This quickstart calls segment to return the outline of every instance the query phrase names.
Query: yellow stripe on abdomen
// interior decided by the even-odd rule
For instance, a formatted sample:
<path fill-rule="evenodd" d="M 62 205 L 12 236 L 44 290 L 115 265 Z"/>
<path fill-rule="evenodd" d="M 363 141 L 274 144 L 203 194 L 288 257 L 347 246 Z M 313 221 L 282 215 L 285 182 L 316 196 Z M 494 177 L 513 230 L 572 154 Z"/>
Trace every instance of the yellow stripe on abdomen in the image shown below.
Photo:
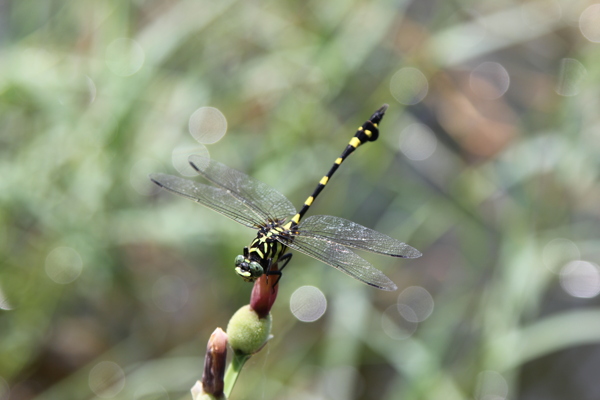
<path fill-rule="evenodd" d="M 378 133 L 377 124 L 382 118 L 388 106 L 384 105 L 373 114 L 370 119 L 357 129 L 355 136 L 351 138 L 341 155 L 337 158 L 327 174 L 322 178 L 310 197 L 307 198 L 303 206 L 298 212 L 289 222 L 284 225 L 284 229 L 291 229 L 293 225 L 298 225 L 300 221 L 314 202 L 338 168 L 350 154 L 361 145 L 369 141 L 375 141 L 378 137 Z"/>
<path fill-rule="evenodd" d="M 350 140 L 349 145 L 355 148 L 357 148 L 359 145 L 360 147 L 361 141 L 356 137 L 354 137 Z"/>
<path fill-rule="evenodd" d="M 301 216 L 298 212 L 294 217 L 293 216 L 289 223 L 288 223 L 283 227 L 286 229 L 290 229 L 292 224 L 293 223 L 298 224 Z"/>

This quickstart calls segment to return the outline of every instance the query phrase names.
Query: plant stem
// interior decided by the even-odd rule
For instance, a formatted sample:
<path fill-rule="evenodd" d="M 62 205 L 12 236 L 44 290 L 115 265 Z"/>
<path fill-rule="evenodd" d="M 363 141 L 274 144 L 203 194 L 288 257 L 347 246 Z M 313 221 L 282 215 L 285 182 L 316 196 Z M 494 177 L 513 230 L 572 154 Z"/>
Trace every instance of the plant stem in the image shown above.
<path fill-rule="evenodd" d="M 227 369 L 224 379 L 224 394 L 228 399 L 240 373 L 242 368 L 245 363 L 250 357 L 249 355 L 238 353 L 234 351 L 233 359 Z"/>

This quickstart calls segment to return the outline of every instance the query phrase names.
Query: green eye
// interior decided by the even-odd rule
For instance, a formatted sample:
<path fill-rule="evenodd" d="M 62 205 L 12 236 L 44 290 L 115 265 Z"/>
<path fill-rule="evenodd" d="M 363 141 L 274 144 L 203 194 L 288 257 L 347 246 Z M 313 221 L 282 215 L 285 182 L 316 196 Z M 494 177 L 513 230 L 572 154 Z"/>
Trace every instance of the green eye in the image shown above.
<path fill-rule="evenodd" d="M 242 255 L 238 255 L 237 257 L 236 255 L 235 261 L 235 265 L 236 267 L 240 265 L 244 260 L 244 257 Z"/>
<path fill-rule="evenodd" d="M 262 267 L 259 263 L 252 261 L 249 265 L 249 271 L 252 276 L 256 278 L 261 277 L 259 276 L 263 275 L 264 271 Z"/>
<path fill-rule="evenodd" d="M 250 261 L 242 256 L 238 256 L 235 260 L 236 267 L 235 268 L 236 273 L 240 276 L 246 281 L 250 282 L 254 282 L 258 278 L 264 274 L 264 270 L 258 262 L 254 261 Z"/>

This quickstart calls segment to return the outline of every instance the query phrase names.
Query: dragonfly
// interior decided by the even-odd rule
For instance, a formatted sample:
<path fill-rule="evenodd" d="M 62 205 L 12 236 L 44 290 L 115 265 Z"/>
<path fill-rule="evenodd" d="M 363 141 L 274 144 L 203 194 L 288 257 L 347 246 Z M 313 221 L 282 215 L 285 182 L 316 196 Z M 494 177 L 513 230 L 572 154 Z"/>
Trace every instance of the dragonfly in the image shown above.
<path fill-rule="evenodd" d="M 361 145 L 376 140 L 379 135 L 378 126 L 389 106 L 385 103 L 365 123 L 360 126 L 342 153 L 335 161 L 329 171 L 319 182 L 312 194 L 308 197 L 299 212 L 285 196 L 275 189 L 256 179 L 209 158 L 193 154 L 187 159 L 193 169 L 210 184 L 206 184 L 162 173 L 151 174 L 150 179 L 161 188 L 199 203 L 245 226 L 257 231 L 256 237 L 235 259 L 235 272 L 246 281 L 253 282 L 263 275 L 277 275 L 276 285 L 282 275 L 282 271 L 293 255 L 287 249 L 295 250 L 317 259 L 362 282 L 379 289 L 391 291 L 398 289 L 395 283 L 379 270 L 353 251 L 357 249 L 392 257 L 415 258 L 422 256 L 418 250 L 396 239 L 346 219 L 329 215 L 317 215 L 303 218 L 306 213 L 343 161 Z"/>

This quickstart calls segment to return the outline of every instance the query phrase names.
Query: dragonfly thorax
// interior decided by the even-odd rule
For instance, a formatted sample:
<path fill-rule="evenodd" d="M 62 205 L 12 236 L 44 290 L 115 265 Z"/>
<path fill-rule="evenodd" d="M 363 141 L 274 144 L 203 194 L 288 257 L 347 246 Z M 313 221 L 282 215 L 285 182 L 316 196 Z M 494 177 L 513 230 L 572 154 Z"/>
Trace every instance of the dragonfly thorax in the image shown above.
<path fill-rule="evenodd" d="M 271 268 L 283 254 L 286 247 L 277 240 L 278 237 L 289 235 L 288 230 L 282 226 L 282 221 L 276 221 L 263 226 L 258 230 L 256 238 L 251 242 L 250 246 L 244 248 L 244 255 L 237 256 L 235 260 L 235 270 L 245 281 L 252 282 L 264 274 L 269 274 Z"/>

